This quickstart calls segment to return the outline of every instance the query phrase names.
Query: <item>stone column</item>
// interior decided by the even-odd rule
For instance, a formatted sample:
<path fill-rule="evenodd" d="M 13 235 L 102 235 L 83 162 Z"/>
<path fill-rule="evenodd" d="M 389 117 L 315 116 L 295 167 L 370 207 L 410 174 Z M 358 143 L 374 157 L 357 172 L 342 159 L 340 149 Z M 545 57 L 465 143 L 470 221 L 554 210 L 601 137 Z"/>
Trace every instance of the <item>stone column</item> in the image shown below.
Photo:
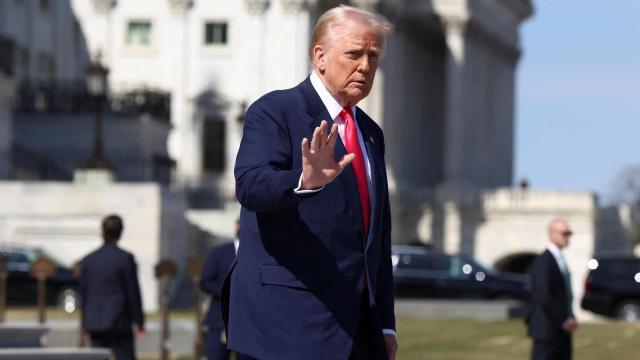
<path fill-rule="evenodd" d="M 448 201 L 443 204 L 441 209 L 443 220 L 443 228 L 442 251 L 449 253 L 456 253 L 460 252 L 462 245 L 462 221 L 460 211 L 460 207 L 454 202 Z"/>
<path fill-rule="evenodd" d="M 241 57 L 248 62 L 246 68 L 253 71 L 256 86 L 245 91 L 249 92 L 253 91 L 253 93 L 247 93 L 246 96 L 252 100 L 256 99 L 267 91 L 266 80 L 266 71 L 265 62 L 267 49 L 266 40 L 268 39 L 266 13 L 271 5 L 271 0 L 245 0 L 246 11 L 250 15 L 247 20 L 247 24 L 246 33 L 255 35 L 244 39 L 248 42 L 252 42 L 252 44 L 246 44 L 242 47 L 247 52 Z"/>
<path fill-rule="evenodd" d="M 191 0 L 169 0 L 172 15 L 170 19 L 170 23 L 172 28 L 170 41 L 175 49 L 179 49 L 176 56 L 171 57 L 170 69 L 174 69 L 171 102 L 171 120 L 173 127 L 168 138 L 168 148 L 169 154 L 177 163 L 177 182 L 185 183 L 196 178 L 199 174 L 200 152 L 198 151 L 200 143 L 199 135 L 194 127 L 188 92 L 190 75 L 189 66 L 190 50 L 189 46 L 188 17 L 192 2 Z"/>
<path fill-rule="evenodd" d="M 270 5 L 270 0 L 245 0 L 246 7 L 249 14 L 254 15 L 262 15 L 267 10 Z"/>
<path fill-rule="evenodd" d="M 94 36 L 91 40 L 94 42 L 88 43 L 90 52 L 89 56 L 92 57 L 99 52 L 103 53 L 105 65 L 109 66 L 113 63 L 112 34 L 111 16 L 112 11 L 116 4 L 116 0 L 92 0 L 94 11 L 97 16 L 94 19 L 94 23 L 86 23 L 92 27 Z"/>
<path fill-rule="evenodd" d="M 0 180 L 6 179 L 10 176 L 11 164 L 12 130 L 11 98 L 13 94 L 13 82 L 5 73 L 0 72 Z"/>
<path fill-rule="evenodd" d="M 360 102 L 359 106 L 365 110 L 378 124 L 382 126 L 384 109 L 383 105 L 384 89 L 384 71 L 382 67 L 379 67 L 377 71 L 376 77 L 369 96 Z M 351 0 L 351 4 L 356 7 L 370 11 L 377 11 L 380 1 L 381 0 Z"/>
<path fill-rule="evenodd" d="M 307 76 L 311 68 L 308 52 L 308 47 L 310 43 L 313 23 L 312 22 L 310 11 L 316 4 L 317 0 L 280 0 L 284 17 L 280 20 L 285 22 L 279 30 L 288 35 L 292 41 L 286 43 L 283 51 L 278 52 L 278 55 L 286 57 L 286 59 L 273 58 L 276 63 L 270 65 L 275 66 L 282 63 L 291 63 L 291 71 L 284 72 L 279 75 L 291 74 L 291 78 L 286 80 L 286 84 L 278 80 L 272 82 L 277 86 L 292 86 L 298 83 Z"/>
<path fill-rule="evenodd" d="M 446 80 L 445 130 L 444 177 L 447 184 L 457 185 L 464 181 L 465 158 L 464 147 L 464 100 L 463 96 L 464 92 L 465 48 L 465 31 L 468 19 L 459 17 L 452 17 L 443 19 L 445 30 L 445 38 L 447 47 Z"/>
<path fill-rule="evenodd" d="M 356 7 L 364 9 L 370 11 L 374 11 L 376 10 L 379 3 L 379 0 L 350 0 L 351 4 Z"/>

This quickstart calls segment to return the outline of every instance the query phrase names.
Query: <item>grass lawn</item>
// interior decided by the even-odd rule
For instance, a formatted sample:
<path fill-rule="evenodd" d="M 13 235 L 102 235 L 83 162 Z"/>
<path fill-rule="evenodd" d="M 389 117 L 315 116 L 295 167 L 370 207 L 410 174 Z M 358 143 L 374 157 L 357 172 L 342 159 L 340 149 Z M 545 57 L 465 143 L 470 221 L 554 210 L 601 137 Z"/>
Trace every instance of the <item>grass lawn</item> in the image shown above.
<path fill-rule="evenodd" d="M 526 336 L 526 329 L 522 321 L 515 320 L 494 322 L 465 320 L 432 320 L 417 318 L 400 317 L 397 323 L 400 348 L 397 359 L 404 360 L 485 360 L 501 360 L 528 359 L 532 341 Z M 607 322 L 585 324 L 581 325 L 574 337 L 574 360 L 597 360 L 608 359 L 625 360 L 640 359 L 640 323 L 630 323 Z"/>

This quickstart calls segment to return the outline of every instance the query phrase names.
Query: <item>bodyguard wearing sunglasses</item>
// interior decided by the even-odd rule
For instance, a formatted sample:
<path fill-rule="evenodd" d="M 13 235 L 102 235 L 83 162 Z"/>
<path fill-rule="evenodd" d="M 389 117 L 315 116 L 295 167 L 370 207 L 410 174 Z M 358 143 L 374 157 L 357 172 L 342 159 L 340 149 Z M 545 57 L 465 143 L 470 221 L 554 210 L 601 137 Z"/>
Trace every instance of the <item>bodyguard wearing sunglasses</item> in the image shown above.
<path fill-rule="evenodd" d="M 567 222 L 562 219 L 555 219 L 549 225 L 548 229 L 549 241 L 545 251 L 536 258 L 530 271 L 532 286 L 531 313 L 527 321 L 530 335 L 533 339 L 532 360 L 559 360 L 572 359 L 572 334 L 578 326 L 572 307 L 573 297 L 569 270 L 560 250 L 568 246 L 572 232 Z"/>

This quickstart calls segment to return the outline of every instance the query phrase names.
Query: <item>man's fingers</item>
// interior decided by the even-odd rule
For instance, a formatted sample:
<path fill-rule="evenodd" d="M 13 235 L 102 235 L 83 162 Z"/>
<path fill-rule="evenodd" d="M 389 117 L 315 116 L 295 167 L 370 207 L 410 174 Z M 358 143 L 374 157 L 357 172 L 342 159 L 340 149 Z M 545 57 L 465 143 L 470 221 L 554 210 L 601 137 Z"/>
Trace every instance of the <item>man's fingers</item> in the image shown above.
<path fill-rule="evenodd" d="M 338 163 L 338 164 L 340 167 L 341 171 L 355 159 L 355 154 L 351 153 L 349 153 L 342 157 L 342 158 Z"/>
<path fill-rule="evenodd" d="M 318 148 L 321 149 L 325 147 L 326 145 L 327 131 L 328 125 L 327 121 L 323 120 L 322 120 L 320 125 L 320 129 L 319 138 L 320 140 L 318 144 Z"/>
<path fill-rule="evenodd" d="M 309 142 L 307 138 L 303 138 L 302 142 L 301 143 L 301 150 L 303 158 L 309 158 L 311 154 L 310 153 L 309 146 Z"/>
<path fill-rule="evenodd" d="M 319 137 L 320 132 L 320 128 L 318 127 L 316 127 L 313 134 L 311 142 L 311 146 L 310 150 L 312 154 L 317 152 L 318 150 L 320 140 L 321 141 Z"/>
<path fill-rule="evenodd" d="M 336 124 L 335 123 L 332 127 L 327 140 L 327 145 L 329 148 L 330 149 L 334 149 L 338 133 L 338 125 Z"/>

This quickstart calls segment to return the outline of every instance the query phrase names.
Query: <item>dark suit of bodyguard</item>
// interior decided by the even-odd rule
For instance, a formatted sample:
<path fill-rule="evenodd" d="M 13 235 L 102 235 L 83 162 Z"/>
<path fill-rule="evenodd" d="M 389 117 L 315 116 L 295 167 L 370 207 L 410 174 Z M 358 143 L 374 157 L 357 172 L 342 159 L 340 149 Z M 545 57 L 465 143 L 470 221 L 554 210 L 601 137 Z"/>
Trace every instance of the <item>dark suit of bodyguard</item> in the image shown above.
<path fill-rule="evenodd" d="M 572 295 L 570 277 L 567 266 L 561 253 L 561 249 L 567 246 L 572 233 L 566 221 L 556 218 L 549 226 L 549 233 L 550 241 L 545 251 L 537 257 L 531 267 L 530 274 L 532 281 L 531 313 L 528 319 L 528 333 L 533 339 L 532 360 L 568 360 L 572 358 L 572 343 L 571 334 L 577 327 L 577 322 L 574 317 L 572 305 Z"/>
<path fill-rule="evenodd" d="M 102 228 L 104 245 L 84 258 L 81 265 L 81 272 L 82 326 L 84 332 L 90 335 L 92 346 L 97 347 L 106 347 L 111 349 L 117 360 L 130 359 L 135 359 L 134 337 L 132 330 L 133 323 L 137 325 L 139 334 L 144 334 L 144 316 L 141 303 L 141 298 L 137 276 L 137 268 L 133 255 L 123 250 L 117 246 L 117 241 L 120 237 L 123 227 L 122 221 L 119 216 L 112 215 L 103 219 Z"/>
<path fill-rule="evenodd" d="M 364 219 L 354 167 L 348 163 L 355 157 L 347 153 L 328 110 L 309 78 L 294 88 L 267 94 L 249 108 L 235 168 L 237 198 L 242 205 L 240 237 L 242 241 L 236 262 L 230 276 L 230 285 L 225 313 L 228 318 L 228 348 L 261 360 L 309 360 L 384 359 L 395 358 L 396 349 L 392 273 L 390 254 L 390 216 L 382 131 L 364 112 L 355 106 L 370 90 L 384 38 L 390 30 L 390 24 L 376 15 L 345 6 L 330 10 L 319 18 L 311 48 L 317 75 L 337 106 L 355 114 L 370 169 L 368 189 L 370 200 L 370 218 Z M 318 191 L 304 193 L 308 188 Z"/>
<path fill-rule="evenodd" d="M 224 325 L 220 309 L 220 296 L 222 286 L 224 279 L 236 257 L 236 247 L 233 242 L 227 244 L 221 245 L 211 250 L 203 266 L 201 275 L 200 284 L 201 289 L 210 296 L 210 300 L 209 309 L 206 315 L 204 322 L 206 326 L 205 339 L 205 344 L 208 360 L 229 360 L 230 353 L 225 343 L 222 342 L 222 336 L 224 329 Z"/>

